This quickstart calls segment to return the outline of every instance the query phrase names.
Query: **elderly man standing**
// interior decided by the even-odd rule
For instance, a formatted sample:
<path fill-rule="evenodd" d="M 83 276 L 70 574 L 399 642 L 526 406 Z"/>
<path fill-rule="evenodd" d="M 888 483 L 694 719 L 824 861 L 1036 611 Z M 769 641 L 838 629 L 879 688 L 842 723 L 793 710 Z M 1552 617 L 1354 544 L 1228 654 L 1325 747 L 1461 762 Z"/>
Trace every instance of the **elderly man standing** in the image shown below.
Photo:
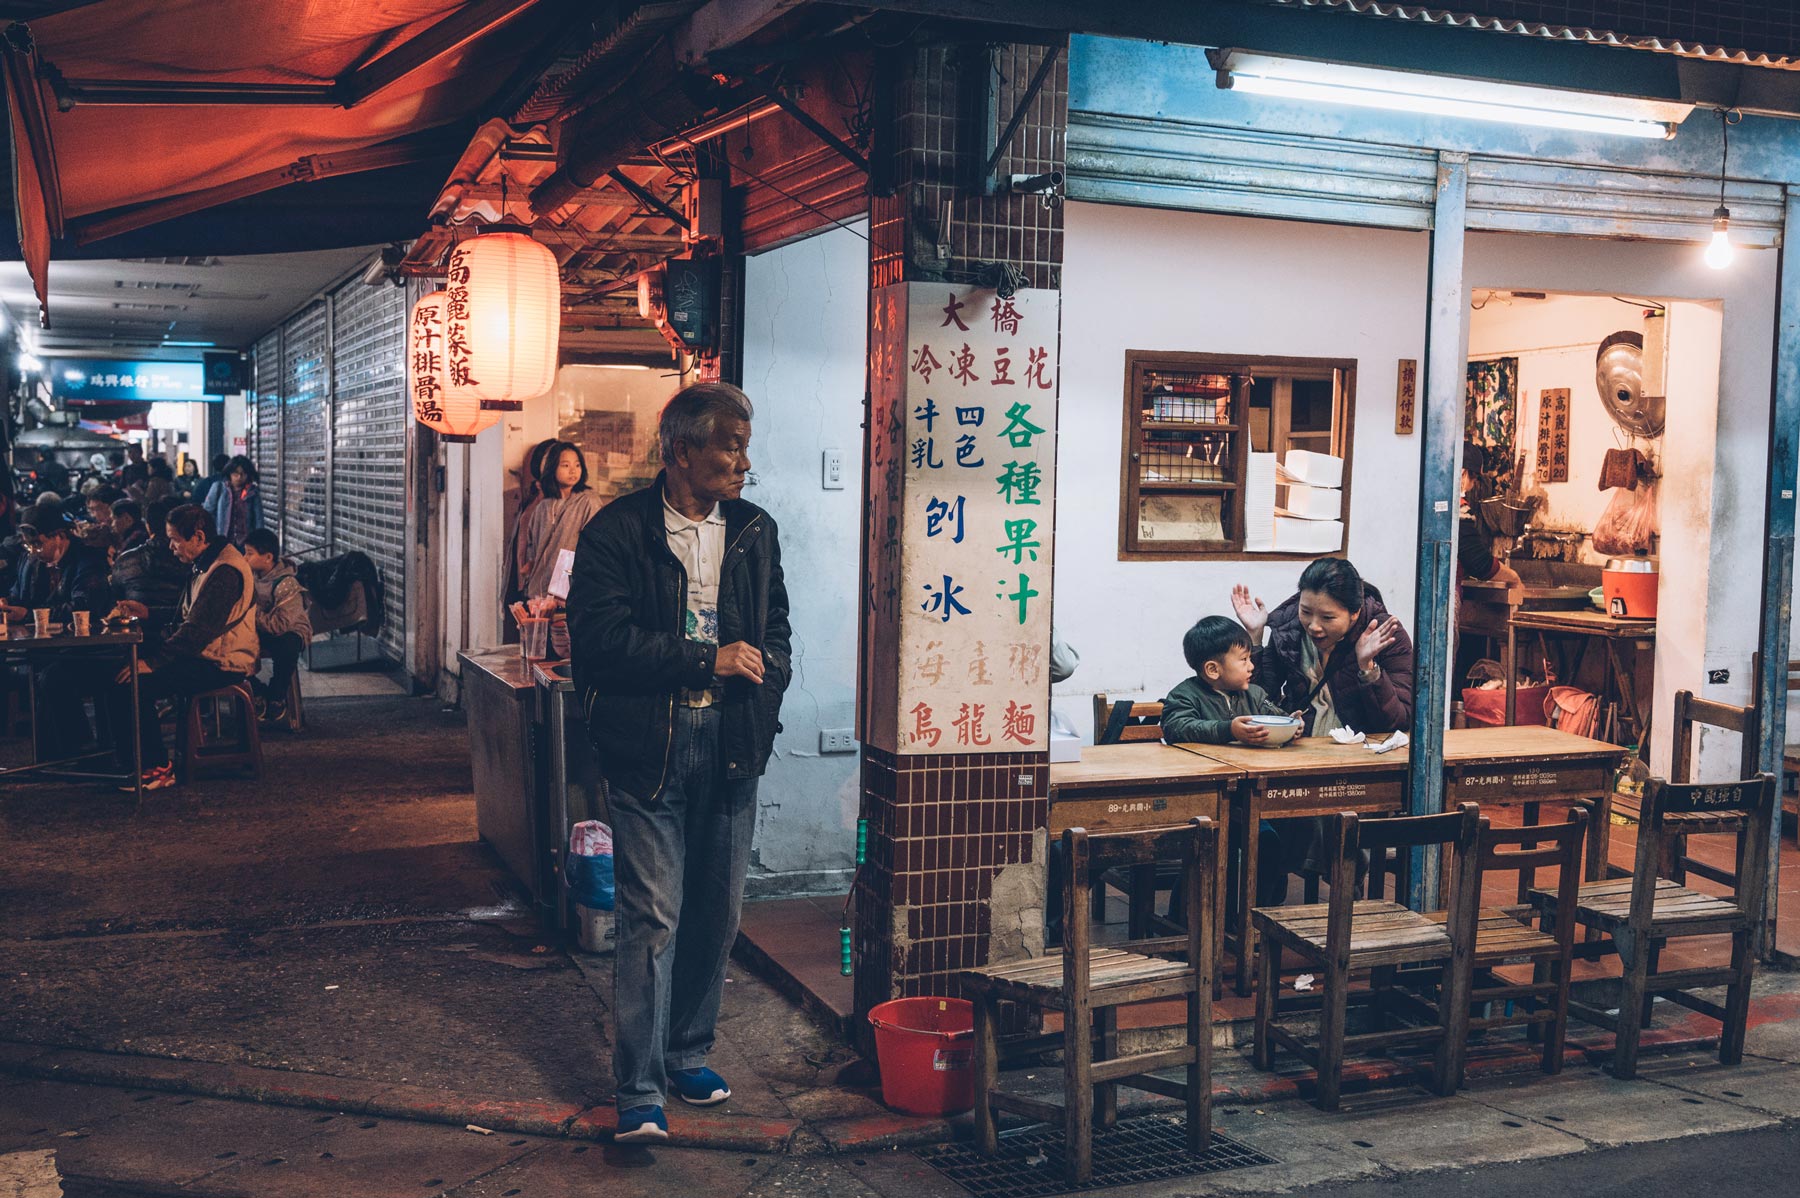
<path fill-rule="evenodd" d="M 710 1105 L 730 1098 L 728 1083 L 708 1067 L 729 951 L 735 939 L 753 831 L 757 785 L 770 753 L 791 671 L 789 618 L 776 526 L 767 513 L 740 498 L 749 469 L 752 406 L 742 391 L 726 383 L 702 383 L 683 389 L 663 409 L 659 430 L 664 470 L 651 487 L 617 499 L 587 522 L 578 542 L 568 604 L 575 681 L 605 778 L 614 833 L 617 892 L 614 1061 L 621 1142 L 667 1140 L 664 1098 L 669 1089 L 691 1105 Z"/>

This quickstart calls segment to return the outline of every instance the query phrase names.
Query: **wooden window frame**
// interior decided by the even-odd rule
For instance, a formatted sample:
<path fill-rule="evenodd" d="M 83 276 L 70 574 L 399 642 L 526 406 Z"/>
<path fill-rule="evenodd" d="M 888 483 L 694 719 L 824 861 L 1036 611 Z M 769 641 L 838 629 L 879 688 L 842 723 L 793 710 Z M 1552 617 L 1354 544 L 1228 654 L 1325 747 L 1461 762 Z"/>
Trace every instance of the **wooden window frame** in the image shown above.
<path fill-rule="evenodd" d="M 1118 561 L 1309 561 L 1321 556 L 1344 556 L 1347 546 L 1322 554 L 1246 550 L 1243 546 L 1243 481 L 1250 451 L 1249 386 L 1233 387 L 1234 421 L 1220 429 L 1237 433 L 1232 456 L 1234 483 L 1195 484 L 1191 489 L 1194 494 L 1217 493 L 1227 496 L 1232 536 L 1221 542 L 1163 542 L 1150 549 L 1137 537 L 1140 496 L 1138 461 L 1144 447 L 1142 376 L 1149 371 L 1162 370 L 1248 376 L 1289 372 L 1334 371 L 1342 380 L 1333 403 L 1334 448 L 1345 461 L 1342 518 L 1347 543 L 1351 510 L 1351 483 L 1357 362 L 1350 359 L 1131 350 L 1125 351 Z"/>

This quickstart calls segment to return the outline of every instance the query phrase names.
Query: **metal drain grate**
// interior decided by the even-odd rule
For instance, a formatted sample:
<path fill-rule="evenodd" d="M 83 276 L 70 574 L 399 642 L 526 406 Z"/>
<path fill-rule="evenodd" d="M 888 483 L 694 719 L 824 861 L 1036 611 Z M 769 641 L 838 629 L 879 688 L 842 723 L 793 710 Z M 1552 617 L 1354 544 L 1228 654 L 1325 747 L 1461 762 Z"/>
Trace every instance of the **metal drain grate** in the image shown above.
<path fill-rule="evenodd" d="M 918 1151 L 916 1155 L 976 1198 L 1037 1198 L 1277 1163 L 1272 1158 L 1215 1130 L 1209 1150 L 1198 1156 L 1189 1153 L 1185 1144 L 1185 1121 L 1180 1115 L 1147 1115 L 1120 1120 L 1111 1131 L 1096 1132 L 1093 1142 L 1093 1179 L 1084 1185 L 1071 1187 L 1063 1175 L 1063 1132 L 1058 1128 L 1042 1124 L 1002 1134 L 997 1157 L 988 1158 L 969 1145 L 951 1145 Z"/>

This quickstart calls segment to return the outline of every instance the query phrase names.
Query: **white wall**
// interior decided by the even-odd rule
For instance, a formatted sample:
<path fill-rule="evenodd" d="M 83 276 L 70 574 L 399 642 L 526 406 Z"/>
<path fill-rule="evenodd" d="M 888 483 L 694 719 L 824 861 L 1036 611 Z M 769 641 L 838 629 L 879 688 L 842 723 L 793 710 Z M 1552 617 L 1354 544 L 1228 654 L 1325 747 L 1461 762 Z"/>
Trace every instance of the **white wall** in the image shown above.
<path fill-rule="evenodd" d="M 1059 414 L 1055 621 L 1060 635 L 1082 654 L 1081 669 L 1055 690 L 1054 706 L 1090 739 L 1092 693 L 1161 695 L 1189 672 L 1181 656 L 1180 638 L 1199 616 L 1230 613 L 1230 587 L 1245 582 L 1272 607 L 1291 594 L 1304 563 L 1290 561 L 1120 562 L 1118 548 L 1125 352 L 1129 349 L 1357 359 L 1348 556 L 1412 628 L 1420 442 L 1394 433 L 1397 362 L 1423 358 L 1428 244 L 1424 234 L 1252 219 L 1073 202 L 1066 205 L 1062 375 Z"/>
<path fill-rule="evenodd" d="M 1668 696 L 1682 687 L 1705 697 L 1738 704 L 1750 701 L 1751 662 L 1758 645 L 1763 514 L 1775 321 L 1776 253 L 1741 249 L 1729 270 L 1713 271 L 1701 262 L 1700 246 L 1543 236 L 1471 234 L 1466 247 L 1468 287 L 1577 292 L 1700 301 L 1671 311 L 1671 372 L 1676 372 L 1676 326 L 1684 326 L 1682 361 L 1705 361 L 1716 338 L 1719 364 L 1716 382 L 1687 375 L 1671 379 L 1671 395 L 1680 386 L 1703 394 L 1710 383 L 1718 393 L 1710 486 L 1700 494 L 1686 494 L 1684 478 L 1669 479 L 1664 488 L 1664 573 L 1658 613 L 1677 622 L 1704 608 L 1703 649 L 1682 646 L 1664 669 L 1661 646 L 1653 728 L 1653 764 L 1667 747 L 1654 730 L 1668 722 Z M 1708 523 L 1708 565 L 1684 576 L 1668 538 L 1672 515 L 1682 511 Z M 1718 776 L 1736 756 L 1735 738 L 1723 733 L 1715 740 L 1702 739 L 1698 764 L 1703 777 Z M 1706 671 L 1729 669 L 1729 683 L 1709 685 Z M 1673 425 L 1663 442 L 1672 455 L 1676 434 Z"/>
<path fill-rule="evenodd" d="M 748 259 L 745 284 L 744 387 L 756 408 L 751 454 L 756 482 L 744 496 L 768 510 L 778 524 L 793 627 L 794 679 L 781 712 L 784 728 L 761 786 L 751 892 L 842 888 L 853 865 L 859 758 L 855 753 L 820 755 L 820 730 L 853 728 L 856 702 L 862 435 L 867 284 L 867 243 L 853 231 L 833 230 Z M 821 489 L 821 456 L 826 448 L 843 451 L 846 484 L 842 490 Z"/>

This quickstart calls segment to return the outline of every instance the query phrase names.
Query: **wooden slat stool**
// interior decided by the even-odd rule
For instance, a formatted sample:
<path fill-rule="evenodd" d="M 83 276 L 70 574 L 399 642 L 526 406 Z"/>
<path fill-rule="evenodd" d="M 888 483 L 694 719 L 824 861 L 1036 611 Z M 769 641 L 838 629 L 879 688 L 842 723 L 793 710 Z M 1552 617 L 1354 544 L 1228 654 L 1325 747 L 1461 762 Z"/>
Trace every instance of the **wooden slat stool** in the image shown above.
<path fill-rule="evenodd" d="M 1257 1069 L 1272 1070 L 1276 1043 L 1299 1056 L 1318 1072 L 1317 1105 L 1326 1110 L 1338 1109 L 1346 1052 L 1381 1050 L 1405 1044 L 1435 1044 L 1434 1083 L 1439 1094 L 1452 1095 L 1462 1082 L 1479 892 L 1474 862 L 1479 816 L 1477 805 L 1465 802 L 1455 813 L 1362 820 L 1349 811 L 1335 817 L 1328 903 L 1257 909 L 1251 913 L 1263 948 L 1259 957 L 1254 1059 Z M 1449 913 L 1441 922 L 1390 901 L 1355 899 L 1355 876 L 1361 850 L 1382 851 L 1445 844 L 1452 846 Z M 1435 964 L 1443 969 L 1435 1023 L 1387 1029 L 1388 1018 L 1413 1011 L 1408 996 L 1393 983 L 1397 966 Z M 1354 997 L 1358 1004 L 1373 1007 L 1378 1025 L 1374 1032 L 1349 1035 L 1346 1031 L 1352 973 L 1370 973 L 1370 988 Z M 1284 954 L 1291 951 L 1321 979 L 1317 993 L 1282 996 L 1280 988 Z M 1281 1013 L 1318 1012 L 1319 1032 L 1316 1046 L 1277 1022 Z"/>
<path fill-rule="evenodd" d="M 1658 995 L 1722 1022 L 1719 1059 L 1727 1065 L 1741 1062 L 1755 959 L 1754 943 L 1762 922 L 1769 857 L 1769 831 L 1776 795 L 1776 778 L 1767 773 L 1743 781 L 1715 784 L 1676 784 L 1652 777 L 1645 785 L 1633 875 L 1579 886 L 1571 913 L 1569 901 L 1545 888 L 1532 891 L 1531 900 L 1553 922 L 1568 919 L 1607 937 L 1583 950 L 1620 956 L 1622 970 L 1619 1015 L 1571 1001 L 1570 1010 L 1585 1021 L 1615 1032 L 1616 1042 L 1612 1071 L 1617 1078 L 1634 1078 L 1640 1038 L 1651 1000 Z M 1739 867 L 1733 895 L 1724 899 L 1696 891 L 1658 875 L 1678 839 L 1716 832 L 1736 835 Z M 1733 937 L 1730 966 L 1660 971 L 1655 949 L 1670 939 L 1723 934 Z M 1695 989 L 1726 985 L 1726 1002 L 1720 1006 L 1691 992 Z"/>
<path fill-rule="evenodd" d="M 1092 1176 L 1092 1133 L 1096 1116 L 1104 1128 L 1115 1122 L 1119 1084 L 1185 1100 L 1188 1150 L 1201 1153 L 1210 1142 L 1213 963 L 1213 885 L 1218 855 L 1217 828 L 1211 820 L 1197 817 L 1189 825 L 1090 835 L 1083 828 L 1068 828 L 1062 837 L 1071 871 L 1064 895 L 1064 941 L 1061 954 L 964 971 L 960 978 L 975 1012 L 975 1125 L 982 1152 L 997 1152 L 997 1110 L 1064 1125 L 1067 1177 L 1076 1185 Z M 1154 861 L 1177 853 L 1185 867 L 1186 934 L 1181 936 L 1094 947 L 1087 914 L 1092 872 L 1109 866 L 1140 866 Z M 1001 1000 L 1063 1013 L 1064 1103 L 1059 1106 L 996 1090 L 999 1058 L 998 1007 Z M 1186 1041 L 1182 1047 L 1123 1057 L 1118 1055 L 1117 1006 L 1176 996 L 1187 998 Z M 1186 1068 L 1184 1082 L 1153 1077 L 1155 1070 Z M 1163 953 L 1182 953 L 1186 961 L 1164 960 Z"/>
<path fill-rule="evenodd" d="M 1486 1014 L 1469 1019 L 1470 1032 L 1524 1024 L 1533 1038 L 1541 1043 L 1541 1063 L 1544 1073 L 1556 1074 L 1562 1069 L 1574 944 L 1573 923 L 1531 925 L 1535 910 L 1528 897 L 1536 869 L 1558 868 L 1557 894 L 1562 905 L 1572 901 L 1581 880 L 1587 811 L 1575 808 L 1565 823 L 1494 829 L 1487 818 L 1481 819 L 1477 853 L 1478 895 L 1489 873 L 1510 872 L 1519 875 L 1514 903 L 1478 909 L 1470 1003 L 1488 1007 Z M 1398 980 L 1410 987 L 1441 978 L 1441 968 L 1402 971 Z M 1502 967 L 1527 964 L 1533 969 L 1531 982 L 1513 982 L 1494 973 Z M 1437 1007 L 1422 997 L 1415 1000 L 1422 1012 L 1436 1019 Z M 1441 921 L 1443 912 L 1430 917 Z"/>

